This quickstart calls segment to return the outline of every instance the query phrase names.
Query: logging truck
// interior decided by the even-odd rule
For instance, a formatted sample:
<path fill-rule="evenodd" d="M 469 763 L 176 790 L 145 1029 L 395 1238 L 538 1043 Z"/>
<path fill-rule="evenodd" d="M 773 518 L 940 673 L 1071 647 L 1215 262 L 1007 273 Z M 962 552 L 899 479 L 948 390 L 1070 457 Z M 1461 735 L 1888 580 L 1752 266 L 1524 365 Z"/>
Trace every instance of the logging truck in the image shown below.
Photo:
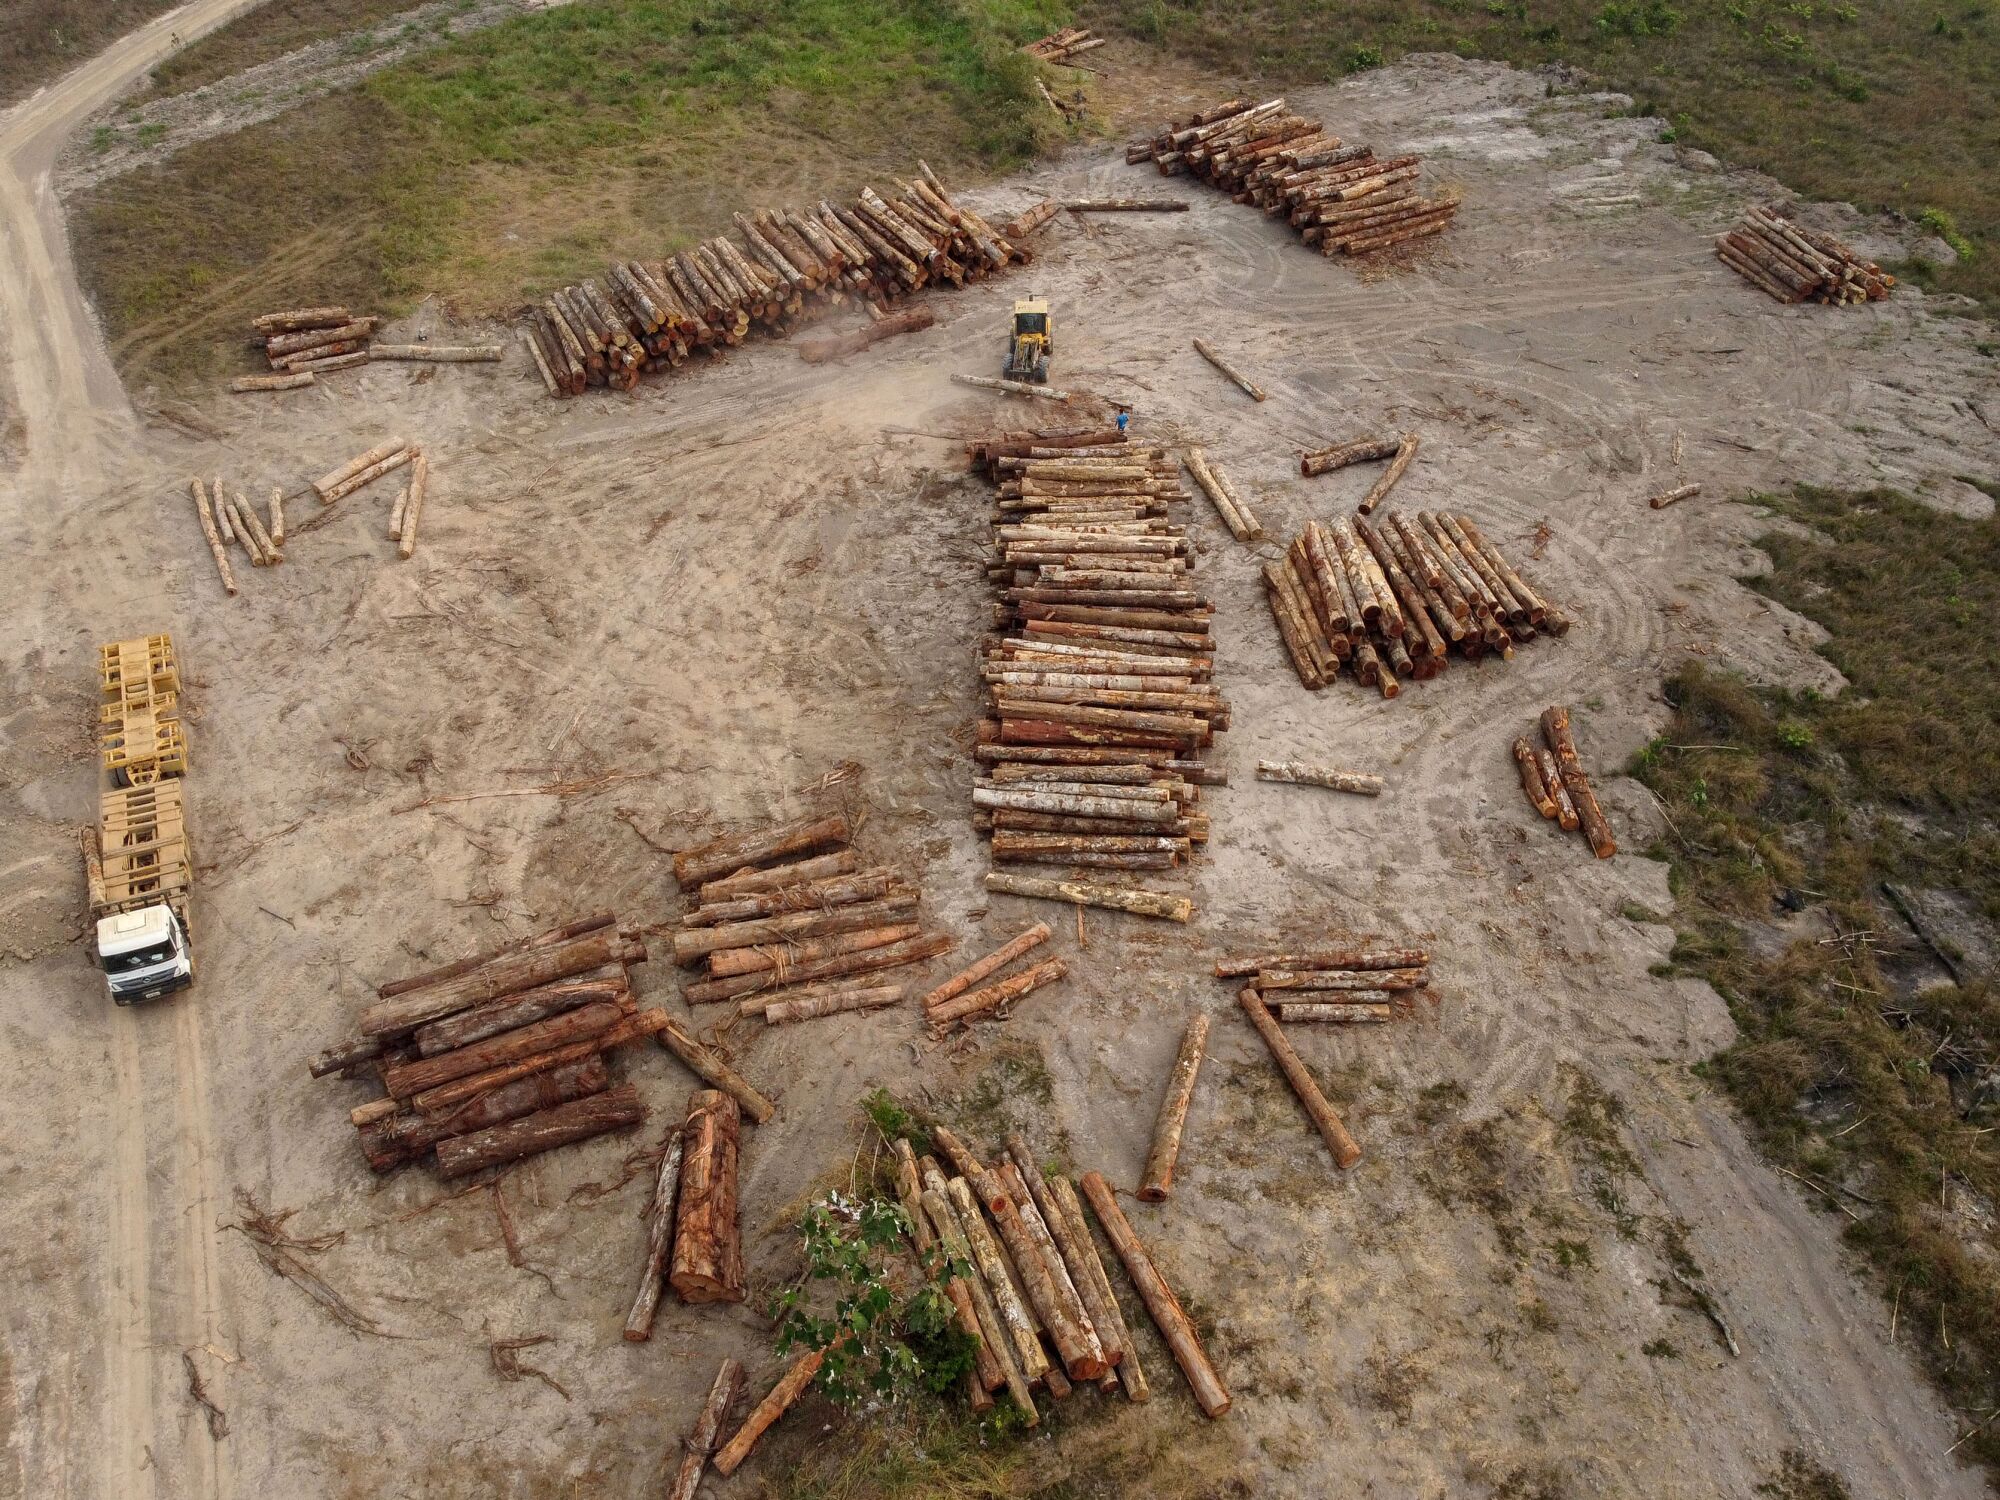
<path fill-rule="evenodd" d="M 188 760 L 177 712 L 179 683 L 172 641 L 164 635 L 106 644 L 101 650 L 101 759 L 105 784 L 100 786 L 98 826 L 84 831 L 82 842 L 97 961 L 114 1002 L 123 1005 L 154 999 L 191 985 L 196 974 L 188 928 L 192 867 L 186 831 L 182 776 Z"/>

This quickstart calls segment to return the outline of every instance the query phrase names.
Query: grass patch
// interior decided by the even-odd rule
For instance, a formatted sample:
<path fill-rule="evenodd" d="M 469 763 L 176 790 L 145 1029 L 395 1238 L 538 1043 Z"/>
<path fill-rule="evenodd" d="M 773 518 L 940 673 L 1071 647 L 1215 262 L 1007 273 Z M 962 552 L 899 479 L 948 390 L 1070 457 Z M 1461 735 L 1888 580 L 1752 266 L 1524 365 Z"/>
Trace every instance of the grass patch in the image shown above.
<path fill-rule="evenodd" d="M 322 40 L 362 28 L 419 7 L 424 0 L 266 0 L 254 10 L 187 47 L 152 70 L 149 88 L 136 97 L 138 103 L 185 93 Z"/>
<path fill-rule="evenodd" d="M 2000 240 L 2000 177 L 1996 177 L 1991 102 L 2000 92 L 2000 9 L 1978 0 L 1887 0 L 1865 5 L 1803 0 L 1680 0 L 1203 0 L 1097 0 L 1081 10 L 1100 29 L 1118 28 L 1214 66 L 1304 82 L 1324 82 L 1411 51 L 1580 66 L 1670 121 L 1672 139 L 1768 172 L 1802 193 L 1916 214 L 1934 209 L 1980 252 Z M 1983 253 L 1924 279 L 1940 288 L 1967 293 L 2000 311 L 2000 257 Z"/>
<path fill-rule="evenodd" d="M 177 4 L 181 0 L 8 0 L 0 6 L 0 106 L 8 105 L 94 56 L 121 36 Z"/>
<path fill-rule="evenodd" d="M 724 0 L 581 0 L 443 43 L 340 93 L 84 193 L 71 214 L 81 272 L 96 297 L 126 375 L 211 373 L 245 357 L 232 340 L 245 317 L 298 296 L 393 311 L 433 291 L 466 315 L 503 313 L 549 285 L 600 269 L 611 252 L 661 254 L 728 227 L 732 208 L 847 194 L 862 182 L 908 171 L 922 155 L 948 177 L 1013 169 L 1033 155 L 1056 125 L 1034 91 L 1035 67 L 1017 47 L 1067 18 L 1052 0 L 781 0 L 756 7 Z M 176 321 L 193 328 L 194 338 L 165 338 Z"/>
<path fill-rule="evenodd" d="M 1754 689 L 1738 679 L 1690 666 L 1668 683 L 1675 713 L 1667 733 L 1638 756 L 1632 772 L 1661 798 L 1672 830 L 1661 848 L 1680 904 L 1674 966 L 1710 980 L 1732 1009 L 1741 1037 L 1707 1069 L 1737 1102 L 1770 1156 L 1816 1188 L 1815 1202 L 1841 1216 L 1848 1241 L 1874 1264 L 1882 1291 L 1954 1406 L 1983 1415 L 2000 1399 L 2000 1299 L 1987 1214 L 2000 1199 L 2000 1111 L 1984 1083 L 2000 1056 L 2000 1004 L 1987 975 L 1912 992 L 1889 949 L 1906 927 L 1879 894 L 1882 881 L 1961 892 L 1990 920 L 2000 918 L 2000 644 L 1989 624 L 2000 601 L 2000 520 L 1958 520 L 1888 492 L 1843 495 L 1804 489 L 1764 502 L 1809 531 L 1763 538 L 1776 572 L 1751 586 L 1819 621 L 1831 634 L 1822 650 L 1853 684 L 1837 698 Z M 1962 1451 L 2000 1466 L 2000 1427 L 1971 1438 Z M 1788 943 L 1771 924 L 1786 912 L 1802 912 L 1810 935 Z"/>

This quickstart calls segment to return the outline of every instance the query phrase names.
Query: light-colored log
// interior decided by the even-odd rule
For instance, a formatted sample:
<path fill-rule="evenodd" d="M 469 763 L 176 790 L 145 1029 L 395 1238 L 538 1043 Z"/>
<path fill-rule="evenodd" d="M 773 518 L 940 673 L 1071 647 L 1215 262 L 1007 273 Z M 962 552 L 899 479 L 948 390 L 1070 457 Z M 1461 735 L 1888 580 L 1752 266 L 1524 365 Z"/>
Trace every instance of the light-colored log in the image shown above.
<path fill-rule="evenodd" d="M 328 489 L 319 493 L 323 505 L 330 505 L 415 458 L 415 450 L 406 447 L 340 481 Z"/>
<path fill-rule="evenodd" d="M 328 492 L 353 476 L 406 449 L 408 444 L 406 439 L 396 438 L 387 441 L 354 458 L 313 482 L 312 487 L 324 500 Z"/>
<path fill-rule="evenodd" d="M 1196 1013 L 1187 1024 L 1156 1119 L 1151 1147 L 1138 1191 L 1139 1199 L 1150 1202 L 1165 1201 L 1170 1195 L 1188 1109 L 1204 1054 L 1211 1021 L 1205 1013 Z"/>
<path fill-rule="evenodd" d="M 950 378 L 956 383 L 1047 400 L 1066 402 L 1073 398 L 1071 392 L 1051 387 L 996 378 L 953 373 Z"/>
<path fill-rule="evenodd" d="M 203 534 L 208 543 L 226 594 L 233 597 L 238 591 L 214 516 L 211 511 L 208 496 L 199 477 L 189 480 Z"/>
<path fill-rule="evenodd" d="M 723 950 L 800 940 L 906 922 L 919 904 L 914 892 L 824 912 L 801 912 L 711 927 L 682 929 L 671 937 L 676 962 L 683 966 L 695 964 L 705 955 Z"/>
<path fill-rule="evenodd" d="M 1114 1360 L 1099 1336 L 1053 1234 L 1015 1161 L 1003 1159 L 995 1168 L 995 1175 L 1007 1193 L 1012 1207 L 1042 1270 L 1046 1272 L 1054 1306 L 1074 1331 L 1083 1356 L 1082 1366 L 1095 1372 L 1079 1376 L 1072 1367 L 1069 1373 L 1075 1379 L 1101 1379 L 1111 1371 Z"/>
<path fill-rule="evenodd" d="M 1142 1403 L 1150 1399 L 1150 1386 L 1115 1293 L 1109 1281 L 1083 1208 L 1070 1181 L 1061 1175 L 1049 1180 L 1049 1187 L 1077 1245 L 1085 1272 L 1094 1290 L 1093 1319 L 1102 1311 L 1101 1333 L 1107 1331 L 1123 1354 L 1115 1370 L 1129 1400 Z"/>
<path fill-rule="evenodd" d="M 1581 820 L 1570 794 L 1563 781 L 1560 767 L 1553 752 L 1545 747 L 1537 747 L 1535 751 L 1536 765 L 1549 796 L 1554 805 L 1556 822 L 1566 831 L 1576 831 L 1581 825 Z"/>
<path fill-rule="evenodd" d="M 407 561 L 413 554 L 417 540 L 419 524 L 427 492 L 428 466 L 428 454 L 419 448 L 414 455 L 407 494 L 401 521 L 398 557 Z"/>
<path fill-rule="evenodd" d="M 701 1480 L 716 1447 L 722 1425 L 741 1392 L 744 1369 L 734 1358 L 724 1358 L 694 1429 L 684 1441 L 682 1459 L 665 1500 L 696 1500 Z"/>
<path fill-rule="evenodd" d="M 1193 905 L 1191 898 L 1149 891 L 992 872 L 984 876 L 984 886 L 989 892 L 1033 899 L 1051 900 L 1126 912 L 1184 923 L 1192 919 Z"/>
<path fill-rule="evenodd" d="M 741 1113 L 757 1124 L 767 1123 L 775 1113 L 775 1105 L 730 1065 L 717 1050 L 702 1043 L 683 1024 L 666 1016 L 656 1034 L 659 1043 L 713 1089 L 726 1093 L 736 1100 Z"/>
<path fill-rule="evenodd" d="M 269 506 L 269 531 L 274 547 L 282 548 L 285 541 L 285 520 L 283 506 L 283 494 L 281 489 L 274 487 L 272 491 Z"/>
<path fill-rule="evenodd" d="M 839 955 L 794 965 L 785 977 L 793 985 L 803 986 L 826 980 L 851 978 L 936 957 L 954 947 L 957 940 L 945 934 L 932 934 L 853 953 Z M 682 994 L 690 1006 L 756 996 L 758 991 L 772 991 L 765 999 L 794 1000 L 809 997 L 782 994 L 774 973 L 750 973 L 688 984 Z"/>
<path fill-rule="evenodd" d="M 1261 1037 L 1304 1110 L 1325 1141 L 1339 1168 L 1351 1168 L 1361 1157 L 1362 1152 L 1269 1012 L 1256 988 L 1245 988 L 1239 992 L 1239 1004 Z"/>
<path fill-rule="evenodd" d="M 1258 779 L 1271 782 L 1317 786 L 1363 796 L 1380 796 L 1384 786 L 1384 778 L 1373 774 L 1312 765 L 1295 761 L 1276 762 L 1259 760 L 1257 768 Z"/>
<path fill-rule="evenodd" d="M 1052 957 L 995 983 L 971 990 L 926 1009 L 926 1020 L 934 1032 L 941 1032 L 956 1024 L 963 1024 L 1000 1008 L 1066 976 L 1068 967 L 1062 958 Z"/>
<path fill-rule="evenodd" d="M 700 883 L 696 899 L 703 905 L 854 872 L 858 867 L 858 856 L 853 849 L 840 849 L 822 855 L 810 856 L 758 869 L 748 869 Z"/>
<path fill-rule="evenodd" d="M 1690 483 L 1650 497 L 1649 506 L 1654 509 L 1662 509 L 1686 499 L 1698 496 L 1701 492 L 1701 486 L 1697 483 Z"/>
<path fill-rule="evenodd" d="M 1264 402 L 1268 395 L 1239 371 L 1202 339 L 1197 338 L 1193 340 L 1194 349 L 1204 358 L 1255 401 Z"/>
<path fill-rule="evenodd" d="M 295 371 L 284 373 L 243 376 L 232 379 L 228 389 L 233 393 L 273 392 L 309 387 L 316 383 L 316 374 L 311 371 Z"/>
<path fill-rule="evenodd" d="M 774 983 L 783 983 L 786 972 L 798 963 L 886 946 L 920 935 L 921 925 L 913 922 L 884 926 L 793 943 L 721 950 L 709 956 L 709 974 L 715 978 L 754 972 L 771 972 Z"/>
<path fill-rule="evenodd" d="M 1042 1377 L 1052 1367 L 1020 1290 L 1016 1287 L 1000 1248 L 964 1175 L 957 1175 L 947 1181 L 947 1193 L 972 1255 L 1014 1348 L 1014 1356 L 1025 1379 L 1030 1382 Z"/>
<path fill-rule="evenodd" d="M 1368 990 L 1401 991 L 1423 988 L 1428 985 L 1428 968 L 1376 969 L 1347 970 L 1330 968 L 1290 970 L 1272 968 L 1259 970 L 1251 983 L 1261 991 L 1281 990 L 1296 991 L 1351 991 Z"/>
<path fill-rule="evenodd" d="M 1513 743 L 1512 752 L 1518 764 L 1522 787 L 1529 801 L 1543 818 L 1553 820 L 1558 816 L 1558 809 L 1545 783 L 1535 749 L 1525 737 L 1518 737 Z"/>
<path fill-rule="evenodd" d="M 1392 462 L 1371 488 L 1357 507 L 1359 514 L 1365 516 L 1370 514 L 1401 478 L 1418 452 L 1420 438 L 1414 433 L 1403 433 L 1400 438 L 1398 447 Z"/>
<path fill-rule="evenodd" d="M 966 1268 L 962 1279 L 973 1306 L 983 1351 L 993 1360 L 1010 1395 L 1028 1426 L 1038 1425 L 1040 1419 L 1019 1360 L 1017 1349 L 958 1215 L 944 1189 L 940 1173 L 934 1180 L 941 1185 L 924 1187 L 919 1197 L 925 1214 L 954 1263 Z"/>
<path fill-rule="evenodd" d="M 1098 1172 L 1083 1175 L 1079 1186 L 1120 1258 L 1139 1296 L 1175 1358 L 1204 1414 L 1213 1419 L 1225 1414 L 1232 1404 L 1230 1395 L 1203 1349 L 1196 1329 L 1118 1205 L 1110 1186 Z"/>
<path fill-rule="evenodd" d="M 1365 1000 L 1357 998 L 1341 1002 L 1282 1002 L 1275 1006 L 1279 1021 L 1289 1023 L 1371 1024 L 1388 1022 L 1395 1018 L 1396 1006 L 1386 998 Z"/>

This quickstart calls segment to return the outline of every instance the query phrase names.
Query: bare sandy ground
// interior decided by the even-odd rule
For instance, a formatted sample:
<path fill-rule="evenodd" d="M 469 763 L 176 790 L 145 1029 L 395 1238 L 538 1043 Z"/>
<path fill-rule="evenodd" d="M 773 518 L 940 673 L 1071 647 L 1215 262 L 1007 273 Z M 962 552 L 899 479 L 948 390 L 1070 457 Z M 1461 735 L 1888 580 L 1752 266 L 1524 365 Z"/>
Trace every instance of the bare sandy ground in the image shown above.
<path fill-rule="evenodd" d="M 1299 481 L 1292 447 L 1391 426 L 1424 434 L 1401 503 L 1451 503 L 1522 555 L 1581 622 L 1568 638 L 1380 700 L 1298 688 L 1265 615 L 1253 553 L 1194 508 L 1235 720 L 1189 929 L 1097 914 L 1058 935 L 1075 974 L 957 1057 L 921 1053 L 913 1017 L 894 1012 L 736 1038 L 743 1068 L 782 1091 L 781 1117 L 747 1143 L 742 1197 L 754 1281 L 790 1270 L 788 1223 L 815 1182 L 847 1173 L 858 1097 L 873 1085 L 946 1099 L 986 1071 L 1042 1146 L 1130 1183 L 1185 1014 L 1219 1013 L 1176 1199 L 1127 1211 L 1203 1319 L 1237 1408 L 1205 1425 L 1155 1343 L 1156 1400 L 1034 1440 L 1037 1469 L 1087 1495 L 1747 1495 L 1795 1448 L 1839 1474 L 1856 1497 L 1976 1496 L 1983 1484 L 1943 1454 L 1956 1432 L 1852 1272 L 1830 1221 L 1764 1165 L 1689 1066 L 1728 1038 L 1727 1014 L 1704 986 L 1648 976 L 1671 943 L 1664 867 L 1640 857 L 1658 814 L 1615 769 L 1662 722 L 1661 671 L 1692 652 L 1775 680 L 1831 682 L 1809 626 L 1730 581 L 1757 565 L 1751 512 L 1705 500 L 1655 514 L 1642 497 L 1686 477 L 1723 496 L 1792 482 L 1895 483 L 1951 507 L 1985 503 L 1952 475 L 2000 471 L 1992 377 L 1969 326 L 1910 291 L 1868 309 L 1779 308 L 1716 265 L 1705 237 L 1770 183 L 1681 167 L 1643 125 L 1499 67 L 1417 59 L 1310 98 L 1349 137 L 1422 150 L 1468 197 L 1455 232 L 1415 270 L 1366 277 L 1198 186 L 1189 214 L 1052 226 L 1030 272 L 936 299 L 938 327 L 828 368 L 775 344 L 624 396 L 550 403 L 524 367 L 351 371 L 308 393 L 210 406 L 216 438 L 124 417 L 58 261 L 8 255 L 0 272 L 21 461 L 0 490 L 19 585 L 2 605 L 7 796 L 0 809 L 0 1012 L 14 1083 L 2 1096 L 0 1493 L 75 1497 L 639 1497 L 651 1486 L 724 1352 L 773 1368 L 755 1310 L 668 1308 L 650 1346 L 621 1345 L 644 1185 L 568 1202 L 580 1185 L 615 1180 L 627 1142 L 600 1142 L 515 1171 L 504 1188 L 528 1267 L 510 1267 L 490 1197 L 366 1172 L 343 1116 L 359 1090 L 305 1079 L 304 1057 L 343 1031 L 375 981 L 593 906 L 666 922 L 677 908 L 661 853 L 723 822 L 802 812 L 826 771 L 856 761 L 864 846 L 900 861 L 970 953 L 1023 926 L 1025 905 L 985 902 L 966 806 L 985 499 L 947 436 L 1038 416 L 943 378 L 996 366 L 1009 301 L 1033 289 L 1056 301 L 1063 385 L 1134 403 L 1142 437 L 1206 442 L 1278 536 L 1357 497 L 1367 475 Z M 201 986 L 168 1006 L 115 1013 L 85 960 L 73 830 L 91 814 L 91 652 L 101 638 L 170 628 L 189 666 Z M 1301 1037 L 1369 1155 L 1338 1177 L 1207 967 L 1217 952 L 1338 931 L 1423 939 L 1436 951 L 1436 1018 L 1376 1035 Z M 416 560 L 398 565 L 383 535 L 387 486 L 354 497 L 225 602 L 185 498 L 186 474 L 222 472 L 251 496 L 302 482 L 392 431 L 430 447 L 434 482 Z M 1627 853 L 1603 865 L 1531 816 L 1505 747 L 1551 701 L 1569 701 Z M 392 1339 L 348 1334 L 223 1227 L 239 1191 L 342 1240 L 312 1264 Z M 1096 148 L 981 195 L 1003 209 L 1042 193 L 1159 191 L 1159 179 Z M 1367 803 L 1254 782 L 1255 759 L 1292 754 L 1384 771 L 1390 793 Z M 53 116 L 0 121 L 0 202 L 15 246 Z M 822 1417 L 805 1407 L 725 1493 L 773 1492 Z M 532 1356 L 570 1392 L 494 1378 L 488 1339 L 548 1332 Z M 1733 1359 L 1669 1274 L 1677 1232 L 1743 1350 Z M 1191 353 L 1190 335 L 1216 338 L 1273 393 L 1253 407 Z M 664 1121 L 681 1110 L 690 1081 L 665 1055 L 627 1064 Z M 186 1349 L 230 1421 L 218 1443 L 187 1398 Z M 628 772 L 595 794 L 443 799 Z M 642 984 L 675 1004 L 657 960 Z"/>

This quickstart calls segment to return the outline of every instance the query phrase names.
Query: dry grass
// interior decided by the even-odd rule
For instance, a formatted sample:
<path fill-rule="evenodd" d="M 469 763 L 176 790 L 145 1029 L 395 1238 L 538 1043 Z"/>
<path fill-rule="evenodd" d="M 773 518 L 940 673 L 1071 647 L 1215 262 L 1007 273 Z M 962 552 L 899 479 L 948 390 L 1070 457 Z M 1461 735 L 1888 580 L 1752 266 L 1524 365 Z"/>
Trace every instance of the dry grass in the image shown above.
<path fill-rule="evenodd" d="M 90 58 L 120 36 L 172 7 L 179 0 L 6 0 L 0 7 L 0 107 L 4 107 Z"/>
<path fill-rule="evenodd" d="M 265 62 L 312 43 L 352 31 L 417 8 L 423 0 L 265 0 L 255 10 L 199 40 L 152 71 L 150 88 L 136 96 L 136 102 L 183 93 Z"/>

